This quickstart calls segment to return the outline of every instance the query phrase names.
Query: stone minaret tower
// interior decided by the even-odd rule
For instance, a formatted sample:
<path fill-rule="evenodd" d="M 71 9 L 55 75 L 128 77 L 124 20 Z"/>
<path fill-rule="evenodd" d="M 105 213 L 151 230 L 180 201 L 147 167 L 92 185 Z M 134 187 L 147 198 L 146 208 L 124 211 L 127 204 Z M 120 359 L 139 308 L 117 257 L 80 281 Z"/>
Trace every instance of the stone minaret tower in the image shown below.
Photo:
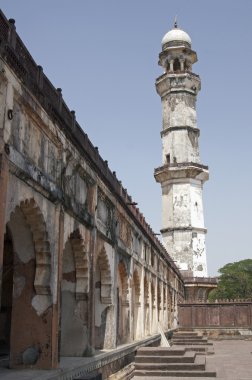
<path fill-rule="evenodd" d="M 183 273 L 188 276 L 207 277 L 207 271 L 205 241 L 206 230 L 204 224 L 202 193 L 204 182 L 209 178 L 208 167 L 201 164 L 199 152 L 199 136 L 200 132 L 197 126 L 196 107 L 197 94 L 201 86 L 200 77 L 192 72 L 192 66 L 197 60 L 197 54 L 191 48 L 191 40 L 188 34 L 178 28 L 175 21 L 174 28 L 165 35 L 162 41 L 162 51 L 159 56 L 159 63 L 164 69 L 164 73 L 156 81 L 156 89 L 161 98 L 162 104 L 163 122 L 161 134 L 162 140 L 162 166 L 155 170 L 155 180 L 161 184 L 162 190 L 162 236 L 165 247 Z"/>

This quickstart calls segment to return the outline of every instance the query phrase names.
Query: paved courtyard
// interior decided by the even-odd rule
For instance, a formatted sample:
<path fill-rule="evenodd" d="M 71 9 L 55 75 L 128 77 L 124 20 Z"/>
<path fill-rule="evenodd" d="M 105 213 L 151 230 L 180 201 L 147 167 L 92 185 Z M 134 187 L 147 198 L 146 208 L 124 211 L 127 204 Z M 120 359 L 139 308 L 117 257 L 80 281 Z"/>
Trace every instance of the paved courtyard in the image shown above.
<path fill-rule="evenodd" d="M 217 374 L 216 379 L 241 380 L 252 380 L 252 341 L 240 340 L 224 340 L 220 341 L 214 341 L 214 350 L 215 354 L 207 356 L 207 369 L 212 370 L 216 370 Z M 190 380 L 194 379 L 203 380 L 211 379 L 208 377 L 162 377 L 162 380 Z M 160 380 L 160 377 L 144 378 L 146 377 L 137 377 L 137 380 Z"/>
<path fill-rule="evenodd" d="M 207 357 L 207 363 L 210 365 L 215 367 L 217 372 L 217 379 L 248 380 L 252 380 L 252 341 L 238 340 L 225 340 L 221 341 L 214 341 L 214 348 L 215 354 Z"/>

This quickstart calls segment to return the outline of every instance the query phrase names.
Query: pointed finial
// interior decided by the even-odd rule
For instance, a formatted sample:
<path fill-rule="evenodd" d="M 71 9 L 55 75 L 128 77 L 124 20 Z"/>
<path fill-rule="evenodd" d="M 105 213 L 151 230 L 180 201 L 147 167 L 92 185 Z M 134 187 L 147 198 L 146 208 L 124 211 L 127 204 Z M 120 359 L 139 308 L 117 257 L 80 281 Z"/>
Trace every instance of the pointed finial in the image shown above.
<path fill-rule="evenodd" d="M 177 14 L 175 17 L 174 24 L 174 28 L 177 28 L 178 27 L 177 20 Z"/>

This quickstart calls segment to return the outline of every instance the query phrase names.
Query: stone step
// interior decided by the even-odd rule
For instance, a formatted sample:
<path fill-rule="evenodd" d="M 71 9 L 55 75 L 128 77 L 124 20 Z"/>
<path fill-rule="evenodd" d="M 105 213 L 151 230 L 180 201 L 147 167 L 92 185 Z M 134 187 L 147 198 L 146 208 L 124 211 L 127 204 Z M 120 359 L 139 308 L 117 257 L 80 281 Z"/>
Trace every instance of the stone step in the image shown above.
<path fill-rule="evenodd" d="M 181 334 L 176 334 L 174 335 L 173 335 L 172 339 L 200 339 L 198 340 L 203 339 L 207 339 L 205 338 L 201 335 L 190 336 Z"/>
<path fill-rule="evenodd" d="M 136 356 L 181 356 L 185 354 L 186 350 L 185 348 L 175 347 L 177 348 L 171 347 L 142 347 L 137 350 L 137 352 Z"/>
<path fill-rule="evenodd" d="M 177 339 L 182 340 L 206 340 L 204 341 L 208 340 L 208 338 L 200 336 L 192 337 L 180 337 L 174 336 L 173 335 L 172 340 L 179 340 Z"/>
<path fill-rule="evenodd" d="M 137 372 L 136 370 L 133 379 L 138 380 L 146 380 L 146 378 L 148 378 L 152 380 L 165 380 L 166 378 L 170 380 L 173 376 L 175 380 L 176 379 L 183 378 L 183 380 L 187 377 L 191 379 L 194 378 L 215 378 L 216 376 L 216 372 L 214 371 L 168 371 L 170 372 L 164 371 L 148 371 L 148 374 L 147 372 L 138 370 Z"/>
<path fill-rule="evenodd" d="M 177 345 L 189 346 L 192 345 L 200 345 L 213 346 L 213 343 L 206 341 L 186 341 L 180 340 L 182 341 L 174 341 L 174 344 Z"/>
<path fill-rule="evenodd" d="M 178 362 L 180 363 L 158 363 L 154 362 L 150 363 L 135 363 L 135 371 L 144 371 L 147 373 L 150 371 L 182 371 L 205 371 L 206 359 L 204 356 L 196 356 L 194 362 L 188 363 Z"/>
<path fill-rule="evenodd" d="M 202 345 L 199 346 L 197 345 L 186 346 L 185 349 L 186 351 L 190 351 L 197 352 L 197 354 L 207 355 L 211 355 L 214 354 L 214 351 L 212 346 Z M 174 346 L 173 345 L 174 349 L 178 347 Z"/>
<path fill-rule="evenodd" d="M 152 380 L 192 380 L 192 377 L 188 377 L 188 376 L 185 377 L 181 374 L 177 375 L 179 376 L 172 376 L 174 375 L 168 376 L 169 375 L 159 376 L 155 376 L 150 379 Z M 208 372 L 210 373 L 210 376 L 207 376 L 207 371 L 206 373 L 205 371 L 203 376 L 196 376 L 201 378 L 199 379 L 202 380 L 209 380 L 209 378 L 210 378 L 217 377 L 212 375 L 212 372 Z M 146 380 L 146 377 L 144 376 L 138 376 L 138 375 L 133 377 L 133 380 Z M 225 380 L 223 379 L 218 377 L 219 380 Z"/>
<path fill-rule="evenodd" d="M 158 356 L 154 355 L 150 356 L 143 356 L 137 355 L 135 358 L 135 363 L 184 363 L 193 363 L 195 360 L 196 354 L 197 353 L 192 351 L 188 351 L 183 354 L 185 355 L 179 356 L 174 355 L 172 356 Z"/>
<path fill-rule="evenodd" d="M 204 336 L 200 333 L 196 332 L 177 332 L 173 333 L 173 336 L 177 336 L 181 335 L 182 336 L 192 336 L 190 337 L 199 336 Z"/>
<path fill-rule="evenodd" d="M 204 339 L 205 337 L 199 335 L 191 336 L 184 335 L 178 334 L 180 335 L 173 335 L 171 339 L 197 339 L 201 340 L 199 339 Z"/>

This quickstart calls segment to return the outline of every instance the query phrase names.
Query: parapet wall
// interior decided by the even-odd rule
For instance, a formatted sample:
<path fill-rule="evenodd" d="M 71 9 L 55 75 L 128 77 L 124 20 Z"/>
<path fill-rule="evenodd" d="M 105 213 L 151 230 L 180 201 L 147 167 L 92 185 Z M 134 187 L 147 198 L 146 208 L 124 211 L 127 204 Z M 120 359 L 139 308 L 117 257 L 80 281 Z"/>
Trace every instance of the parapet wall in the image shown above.
<path fill-rule="evenodd" d="M 191 303 L 191 302 L 180 304 L 178 308 L 179 324 L 181 328 L 247 328 L 252 328 L 252 300 L 234 300 L 224 301 L 223 300 L 210 303 Z"/>

